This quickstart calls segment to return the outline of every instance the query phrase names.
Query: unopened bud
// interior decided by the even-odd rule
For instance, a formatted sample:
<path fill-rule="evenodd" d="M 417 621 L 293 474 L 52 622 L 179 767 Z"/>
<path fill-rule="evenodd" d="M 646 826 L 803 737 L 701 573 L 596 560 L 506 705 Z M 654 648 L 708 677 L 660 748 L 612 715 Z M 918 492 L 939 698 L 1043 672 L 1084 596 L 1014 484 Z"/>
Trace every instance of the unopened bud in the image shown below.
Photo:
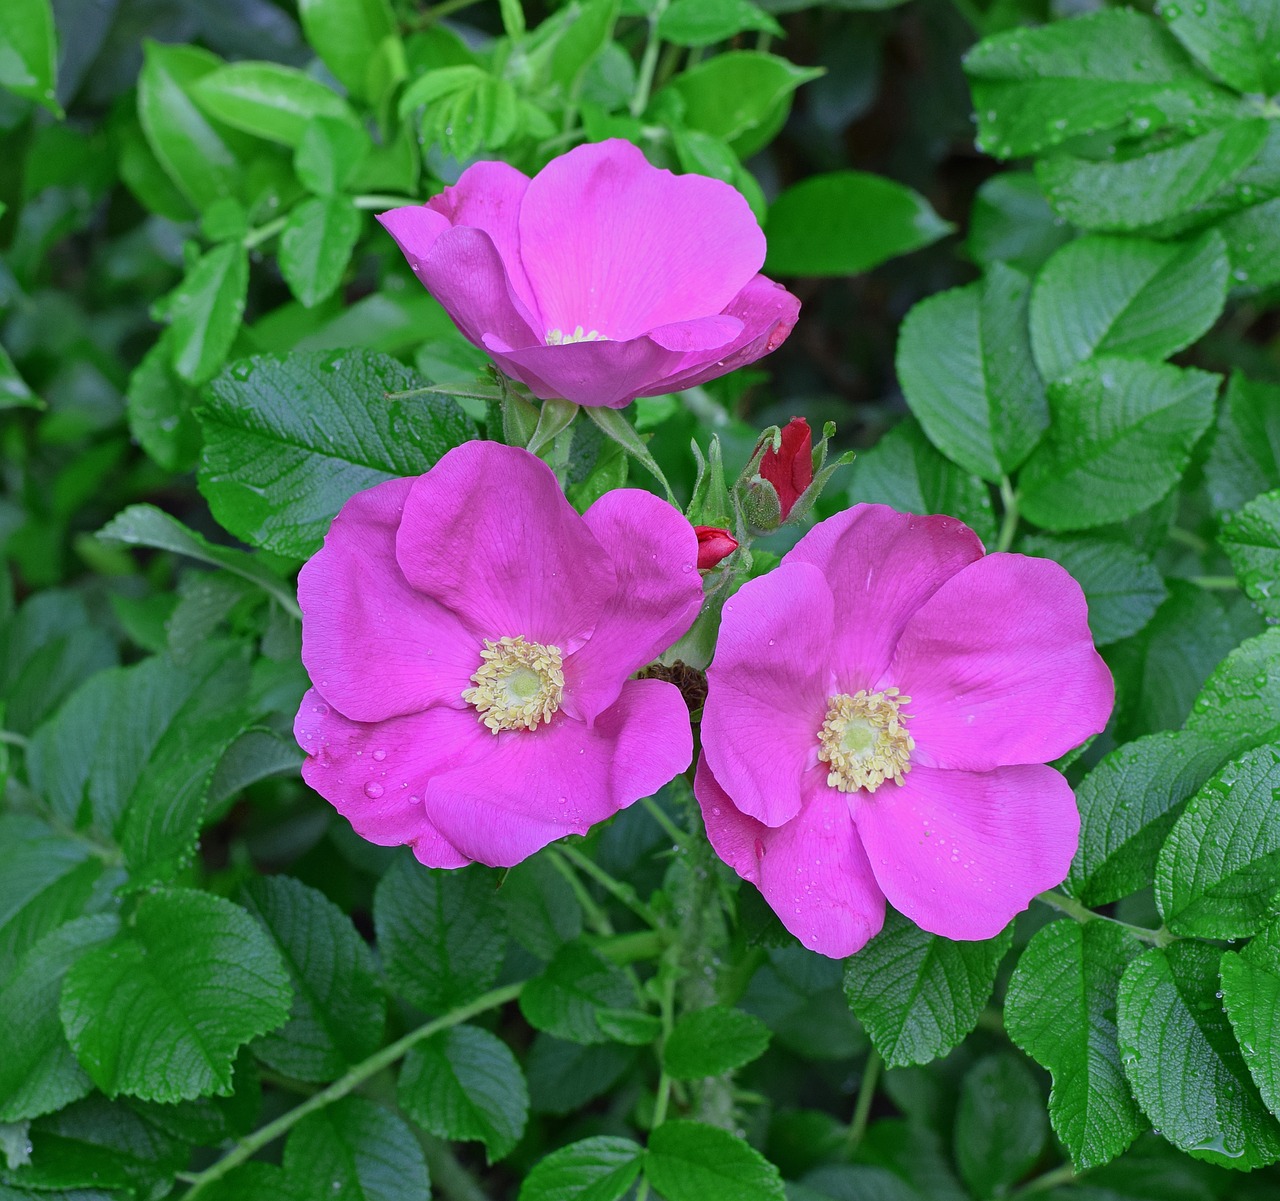
<path fill-rule="evenodd" d="M 738 548 L 738 542 L 726 529 L 708 526 L 694 526 L 698 542 L 697 568 L 702 571 L 710 570 Z"/>
<path fill-rule="evenodd" d="M 813 480 L 812 434 L 807 421 L 802 418 L 794 418 L 781 430 L 780 445 L 776 450 L 771 447 L 765 451 L 760 461 L 758 471 L 759 476 L 774 486 L 780 508 L 780 521 L 785 521 L 796 502 Z"/>

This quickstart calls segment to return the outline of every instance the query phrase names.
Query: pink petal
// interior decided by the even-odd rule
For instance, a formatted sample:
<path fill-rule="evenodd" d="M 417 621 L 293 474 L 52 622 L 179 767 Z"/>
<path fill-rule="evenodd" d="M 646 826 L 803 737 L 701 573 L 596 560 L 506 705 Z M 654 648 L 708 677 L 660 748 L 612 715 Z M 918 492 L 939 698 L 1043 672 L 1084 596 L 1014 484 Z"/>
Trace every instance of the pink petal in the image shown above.
<path fill-rule="evenodd" d="M 677 175 L 652 167 L 632 143 L 616 139 L 578 147 L 553 161 L 529 183 L 520 212 L 521 253 L 547 330 L 594 329 L 614 340 L 632 339 L 658 326 L 721 313 L 760 268 L 765 254 L 765 239 L 744 198 L 728 184 L 698 175 Z"/>
<path fill-rule="evenodd" d="M 882 929 L 886 903 L 851 819 L 847 797 L 825 786 L 823 773 L 815 771 L 807 776 L 806 800 L 798 816 L 778 828 L 770 828 L 739 812 L 714 778 L 703 755 L 699 761 L 694 787 L 713 848 L 739 875 L 757 885 L 786 928 L 811 949 L 832 958 L 842 958 L 858 951 Z"/>
<path fill-rule="evenodd" d="M 820 568 L 835 598 L 835 639 L 825 653 L 835 672 L 837 691 L 852 692 L 873 687 L 891 661 L 897 641 L 912 615 L 944 582 L 983 554 L 981 543 L 971 530 L 951 517 L 905 515 L 883 505 L 861 503 L 815 525 L 782 560 L 783 565 L 800 562 Z"/>
<path fill-rule="evenodd" d="M 390 234 L 416 274 L 438 238 L 451 227 L 451 222 L 429 204 L 418 205 L 414 204 L 392 209 L 377 215 L 377 219 Z"/>
<path fill-rule="evenodd" d="M 370 722 L 440 704 L 461 708 L 461 696 L 479 662 L 480 642 L 451 611 L 409 586 L 395 559 L 396 532 L 413 479 L 395 479 L 354 495 L 342 508 L 326 536 L 324 546 L 301 569 L 298 584 L 299 602 L 304 614 L 302 658 L 308 674 L 330 703 L 352 720 Z"/>
<path fill-rule="evenodd" d="M 818 733 L 824 720 L 828 698 L 828 664 L 832 635 L 833 599 L 820 571 L 806 563 L 786 564 L 747 583 L 725 604 L 715 657 L 707 672 L 709 689 L 701 726 L 703 745 L 711 770 L 742 812 L 774 828 L 792 819 L 801 808 L 801 776 L 817 763 Z"/>
<path fill-rule="evenodd" d="M 369 724 L 350 721 L 329 706 L 314 688 L 305 694 L 294 725 L 295 738 L 309 756 L 302 766 L 303 780 L 348 819 L 357 834 L 376 845 L 410 845 L 421 861 L 435 867 L 460 867 L 471 861 L 445 839 L 428 818 L 422 800 L 432 777 L 466 759 L 489 749 L 482 737 L 493 737 L 475 719 L 474 711 L 439 708 Z"/>
<path fill-rule="evenodd" d="M 1103 729 L 1113 708 L 1114 688 L 1110 673 L 1095 649 L 1087 622 L 1087 604 L 1078 583 L 1057 563 L 1043 559 L 1003 553 L 989 555 L 955 575 L 918 609 L 903 631 L 885 680 L 912 697 L 910 728 L 921 763 L 980 771 L 1004 764 L 1043 763 L 1061 755 Z"/>
<path fill-rule="evenodd" d="M 683 635 L 698 614 L 704 596 L 697 568 L 698 542 L 692 527 L 680 512 L 653 494 L 637 489 L 618 489 L 605 494 L 583 515 L 586 524 L 612 560 L 618 583 L 588 642 L 565 662 L 566 708 L 588 723 L 615 701 L 627 677 L 659 656 Z"/>
<path fill-rule="evenodd" d="M 727 346 L 742 334 L 744 326 L 740 319 L 723 315 L 716 315 L 657 327 L 647 333 L 650 339 L 663 348 L 683 352 L 695 352 L 721 349 Z"/>
<path fill-rule="evenodd" d="M 591 633 L 615 590 L 616 575 L 608 555 L 566 499 L 549 467 L 526 450 L 473 440 L 446 453 L 428 473 L 413 482 L 396 539 L 396 556 L 408 582 L 458 614 L 480 638 L 511 636 L 556 646 L 566 655 L 578 649 Z"/>
<path fill-rule="evenodd" d="M 692 759 L 692 736 L 685 703 L 676 687 L 659 680 L 628 681 L 614 706 L 602 713 L 592 728 L 561 713 L 536 730 L 485 734 L 495 742 L 492 753 L 433 780 L 427 793 L 427 811 L 442 834 L 470 858 L 494 866 L 512 866 L 563 835 L 580 834 L 639 799 L 653 794 L 687 767 Z"/>
<path fill-rule="evenodd" d="M 1078 842 L 1079 818 L 1071 788 L 1057 771 L 1039 764 L 1005 767 L 979 773 L 914 766 L 900 787 L 887 782 L 873 794 L 859 793 L 853 816 L 876 878 L 890 903 L 923 929 L 956 940 L 992 938 L 1040 892 L 1058 885 L 1066 876 Z"/>

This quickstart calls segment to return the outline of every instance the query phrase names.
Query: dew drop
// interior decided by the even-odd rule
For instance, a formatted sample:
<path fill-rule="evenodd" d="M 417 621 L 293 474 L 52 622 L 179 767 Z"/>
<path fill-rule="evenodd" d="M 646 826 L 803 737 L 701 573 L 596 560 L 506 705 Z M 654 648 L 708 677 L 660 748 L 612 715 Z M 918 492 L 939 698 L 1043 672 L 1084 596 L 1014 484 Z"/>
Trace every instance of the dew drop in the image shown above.
<path fill-rule="evenodd" d="M 386 759 L 387 753 L 385 749 L 377 749 L 372 752 L 372 758 L 376 761 L 380 762 Z"/>
<path fill-rule="evenodd" d="M 378 799 L 383 795 L 384 789 L 382 785 L 374 780 L 366 783 L 363 790 L 366 796 L 371 799 Z"/>

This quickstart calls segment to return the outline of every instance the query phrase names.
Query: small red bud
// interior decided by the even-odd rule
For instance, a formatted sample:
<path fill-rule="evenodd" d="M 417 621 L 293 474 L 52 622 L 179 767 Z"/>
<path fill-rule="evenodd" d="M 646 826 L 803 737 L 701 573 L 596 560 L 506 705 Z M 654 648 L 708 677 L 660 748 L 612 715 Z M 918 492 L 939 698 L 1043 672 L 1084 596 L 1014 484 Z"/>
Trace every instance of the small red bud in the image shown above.
<path fill-rule="evenodd" d="M 812 437 L 807 420 L 794 417 L 781 431 L 781 445 L 779 451 L 767 450 L 759 464 L 759 475 L 775 487 L 781 507 L 781 519 L 785 520 L 798 499 L 809 486 L 813 478 Z"/>
<path fill-rule="evenodd" d="M 698 551 L 697 566 L 699 570 L 705 571 L 714 567 L 730 554 L 737 549 L 739 544 L 728 531 L 717 527 L 703 526 L 694 526 L 698 542 Z"/>

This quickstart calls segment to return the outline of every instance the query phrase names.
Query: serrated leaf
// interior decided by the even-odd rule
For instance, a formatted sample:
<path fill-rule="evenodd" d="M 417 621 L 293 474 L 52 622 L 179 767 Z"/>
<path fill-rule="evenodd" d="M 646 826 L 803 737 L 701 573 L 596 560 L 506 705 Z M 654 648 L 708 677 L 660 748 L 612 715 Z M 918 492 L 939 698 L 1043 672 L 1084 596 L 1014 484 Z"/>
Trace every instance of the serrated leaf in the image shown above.
<path fill-rule="evenodd" d="M 569 943 L 560 949 L 542 972 L 527 983 L 519 998 L 520 1011 L 532 1026 L 563 1039 L 585 1044 L 607 1041 L 608 1037 L 595 1018 L 599 1009 L 623 1009 L 636 1004 L 635 990 L 624 972 L 581 943 Z"/>
<path fill-rule="evenodd" d="M 502 1040 L 485 1030 L 463 1024 L 442 1032 L 409 1050 L 397 1084 L 397 1101 L 406 1114 L 432 1134 L 454 1141 L 478 1140 L 483 1142 L 489 1164 L 505 1158 L 522 1136 L 528 1116 L 528 1096 L 523 1073 L 512 1052 Z"/>
<path fill-rule="evenodd" d="M 1280 927 L 1273 922 L 1238 953 L 1228 950 L 1221 955 L 1220 970 L 1223 1002 L 1247 1066 L 1264 1102 L 1273 1115 L 1280 1112 L 1280 944 Z"/>
<path fill-rule="evenodd" d="M 1233 285 L 1240 285 L 1255 289 L 1270 287 L 1280 280 L 1280 198 L 1273 198 L 1231 214 L 1217 224 L 1217 230 L 1225 241 L 1232 269 L 1231 274 Z"/>
<path fill-rule="evenodd" d="M 1034 275 L 1058 248 L 1074 236 L 1073 230 L 1049 206 L 1034 175 L 1030 172 L 1009 171 L 994 175 L 979 188 L 971 213 L 966 249 L 971 257 L 984 268 L 1000 261 L 1028 275 Z"/>
<path fill-rule="evenodd" d="M 1280 386 L 1249 379 L 1238 372 L 1232 372 L 1219 413 L 1216 433 L 1204 469 L 1207 488 L 1214 508 L 1218 513 L 1235 511 L 1261 493 L 1280 487 Z"/>
<path fill-rule="evenodd" d="M 334 1201 L 426 1201 L 430 1196 L 430 1182 L 426 1162 L 411 1128 L 393 1113 L 361 1097 L 346 1097 L 305 1117 L 293 1129 L 285 1144 L 284 1167 L 290 1190 L 300 1197 L 330 1198 Z"/>
<path fill-rule="evenodd" d="M 664 1068 L 676 1080 L 696 1080 L 732 1071 L 758 1058 L 766 1050 L 770 1040 L 770 1031 L 761 1019 L 742 1010 L 718 1005 L 686 1013 L 676 1024 L 664 1044 L 662 1054 Z"/>
<path fill-rule="evenodd" d="M 565 1114 L 578 1109 L 609 1090 L 635 1061 L 636 1054 L 633 1048 L 611 1041 L 585 1045 L 567 1041 L 539 1032 L 535 1037 L 526 1064 L 531 1107 L 536 1113 Z"/>
<path fill-rule="evenodd" d="M 542 959 L 550 959 L 560 946 L 575 939 L 583 930 L 582 911 L 572 888 L 547 855 L 535 855 L 510 869 L 503 877 L 499 898 L 512 937 L 530 952 Z"/>
<path fill-rule="evenodd" d="M 435 394 L 388 401 L 387 393 L 410 390 L 423 382 L 392 358 L 364 350 L 298 352 L 279 358 L 259 356 L 237 363 L 212 383 L 200 417 L 206 439 L 199 466 L 199 485 L 219 523 L 242 540 L 300 559 L 314 552 L 341 505 L 356 492 L 395 477 L 421 474 L 449 449 L 476 436 L 475 426 L 450 398 Z"/>
<path fill-rule="evenodd" d="M 1192 4 L 1165 3 L 1160 13 L 1178 40 L 1217 77 L 1239 92 L 1272 95 L 1280 89 L 1280 16 L 1269 0 L 1198 0 Z"/>
<path fill-rule="evenodd" d="M 232 1089 L 232 1067 L 238 1047 L 250 1039 L 282 1024 L 288 1016 L 290 995 L 287 973 L 274 946 L 248 913 L 213 894 L 186 889 L 150 891 L 140 899 L 131 923 L 109 942 L 89 952 L 70 968 L 63 985 L 60 1009 L 64 1030 L 80 1062 L 99 1089 L 112 1096 L 122 1093 L 169 1103 Z"/>
<path fill-rule="evenodd" d="M 0 1028 L 0 1122 L 15 1122 L 52 1112 L 90 1093 L 92 1084 L 69 1047 L 58 1016 L 58 1000 L 65 973 L 84 953 L 115 935 L 119 921 L 111 914 L 77 919 L 55 929 L 28 950 L 0 990 L 0 1011 L 8 1016 Z"/>
<path fill-rule="evenodd" d="M 1219 949 L 1205 944 L 1183 940 L 1164 948 L 1152 948 L 1128 965 L 1119 989 L 1119 1021 L 1122 1060 L 1139 1105 L 1168 1141 L 1198 1159 L 1243 1171 L 1280 1160 L 1280 1129 L 1265 1108 L 1243 1060 L 1221 1002 L 1217 1000 Z"/>
<path fill-rule="evenodd" d="M 1257 934 L 1267 923 L 1280 887 L 1280 813 L 1276 812 L 1275 797 L 1280 790 L 1280 753 L 1274 745 L 1264 745 L 1227 764 L 1195 794 L 1174 826 L 1162 850 L 1155 877 L 1156 900 L 1166 924 L 1176 934 L 1206 938 L 1237 938 Z"/>
<path fill-rule="evenodd" d="M 1116 925 L 1103 921 L 1079 922 L 1058 920 L 1038 931 L 1019 958 L 1005 998 L 1004 1021 L 1012 1040 L 1053 1075 L 1053 1086 L 1049 1100 L 1049 1116 L 1055 1132 L 1066 1147 L 1078 1173 L 1103 1165 L 1124 1151 L 1145 1126 L 1129 1090 L 1121 1062 L 1116 1021 L 1118 989 L 1126 965 L 1143 950 L 1138 942 Z"/>
<path fill-rule="evenodd" d="M 207 252 L 190 269 L 180 284 L 167 298 L 167 317 L 171 324 L 169 337 L 174 369 L 180 377 L 192 384 L 202 384 L 212 378 L 222 366 L 239 330 L 246 303 L 249 273 L 247 250 L 238 244 L 226 243 Z"/>
<path fill-rule="evenodd" d="M 999 1196 L 1026 1173 L 1042 1153 L 1048 1132 L 1039 1087 L 1024 1060 L 1009 1053 L 1001 1053 L 981 1058 L 964 1076 L 956 1118 L 954 1143 L 960 1173 L 976 1197 Z"/>
<path fill-rule="evenodd" d="M 1189 461 L 1191 450 L 1212 420 L 1219 377 L 1195 370 L 1121 358 L 1102 358 L 1084 362 L 1048 389 L 1053 422 L 1048 435 L 1027 461 L 1019 478 L 1021 510 L 1029 521 L 1053 531 L 1086 529 L 1123 520 L 1156 503 L 1177 484 Z"/>
<path fill-rule="evenodd" d="M 460 870 L 427 869 L 408 857 L 401 857 L 378 883 L 374 899 L 374 918 L 384 969 L 391 986 L 427 1013 L 442 1013 L 475 997 L 492 984 L 497 975 L 505 950 L 505 931 L 490 872 L 475 866 Z"/>
<path fill-rule="evenodd" d="M 519 1201 L 620 1201 L 639 1174 L 645 1151 L 630 1139 L 612 1136 L 595 1136 L 556 1150 L 535 1165 L 521 1186 Z"/>
<path fill-rule="evenodd" d="M 385 1018 L 385 1002 L 370 951 L 347 916 L 321 893 L 287 876 L 268 876 L 252 880 L 245 888 L 246 909 L 258 920 L 279 951 L 288 972 L 293 998 L 287 1023 L 279 1030 L 268 1032 L 254 1043 L 253 1052 L 268 1066 L 295 1080 L 328 1082 L 374 1052 L 381 1044 Z"/>
<path fill-rule="evenodd" d="M 333 195 L 309 199 L 293 210 L 281 236 L 279 259 L 281 272 L 294 295 L 305 307 L 313 307 L 332 294 L 339 286 L 359 237 L 362 222 L 360 213 L 345 196 Z"/>
<path fill-rule="evenodd" d="M 1090 629 L 1097 646 L 1104 646 L 1136 633 L 1148 622 L 1168 595 L 1163 579 L 1151 560 L 1126 542 L 1101 537 L 1033 535 L 1022 540 L 1018 549 L 1023 553 L 1052 559 L 1064 566 L 1080 584 L 1086 596 Z"/>
<path fill-rule="evenodd" d="M 766 1201 L 784 1201 L 785 1194 L 781 1177 L 776 1167 L 742 1139 L 724 1130 L 692 1121 L 677 1120 L 664 1123 L 651 1133 L 644 1163 L 645 1176 L 659 1193 L 669 1201 Z"/>
<path fill-rule="evenodd" d="M 1081 238 L 1062 247 L 1045 265 L 1036 279 L 1030 310 L 1030 336 L 1035 359 L 1046 380 L 1055 382 L 1091 356 L 1113 355 L 1160 360 L 1191 344 L 1211 327 L 1223 309 L 1229 280 L 1229 263 L 1224 242 L 1212 231 L 1188 244 L 1148 242 L 1140 239 L 1096 236 Z"/>
<path fill-rule="evenodd" d="M 977 113 L 980 148 L 1003 159 L 1038 152 L 1078 135 L 1118 128 L 1135 134 L 1170 125 L 1177 127 L 1234 112 L 1235 98 L 1203 79 L 1183 50 L 1159 22 L 1144 14 L 1125 9 L 1101 11 L 1034 29 L 1017 28 L 987 38 L 967 54 L 964 63 Z"/>
<path fill-rule="evenodd" d="M 893 910 L 888 911 L 883 931 L 847 962 L 844 985 L 847 1001 L 889 1068 L 927 1062 L 946 1054 L 972 1030 L 992 993 L 997 968 L 1013 941 L 1011 928 L 990 940 L 957 943 L 924 931 Z"/>
<path fill-rule="evenodd" d="M 1219 536 L 1220 542 L 1246 594 L 1267 617 L 1280 618 L 1280 490 L 1274 490 L 1258 497 L 1223 521 Z"/>
<path fill-rule="evenodd" d="M 337 93 L 300 70 L 274 62 L 239 62 L 214 69 L 192 85 L 192 95 L 205 112 L 229 125 L 254 135 L 291 146 L 299 145 L 309 120 L 318 117 L 338 118 L 358 127 L 358 121 L 350 106 Z"/>
<path fill-rule="evenodd" d="M 1186 722 L 1186 728 L 1243 749 L 1251 748 L 1269 737 L 1280 721 L 1276 718 L 1280 711 L 1280 630 L 1269 630 L 1247 640 L 1227 655 L 1208 677 L 1196 698 Z"/>

